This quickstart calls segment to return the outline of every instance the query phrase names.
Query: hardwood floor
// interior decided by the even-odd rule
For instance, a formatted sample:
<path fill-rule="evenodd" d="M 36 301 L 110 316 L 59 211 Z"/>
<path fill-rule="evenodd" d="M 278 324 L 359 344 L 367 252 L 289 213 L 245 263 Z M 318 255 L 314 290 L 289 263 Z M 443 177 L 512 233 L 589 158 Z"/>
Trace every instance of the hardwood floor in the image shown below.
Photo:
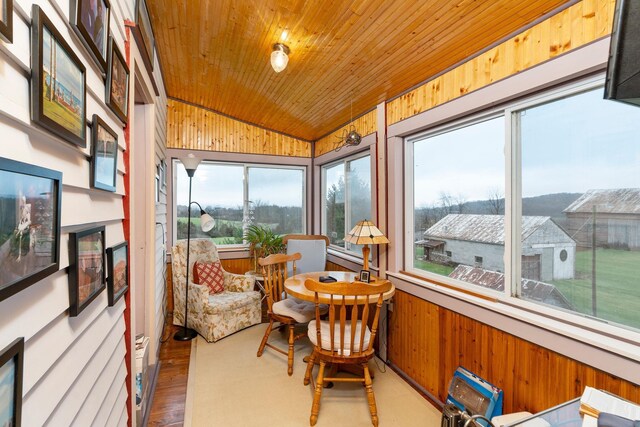
<path fill-rule="evenodd" d="M 166 341 L 161 344 L 160 353 L 160 368 L 148 421 L 148 426 L 182 426 L 184 421 L 185 403 L 191 345 L 191 341 L 175 341 L 172 336 L 180 327 L 172 325 L 165 330 Z"/>

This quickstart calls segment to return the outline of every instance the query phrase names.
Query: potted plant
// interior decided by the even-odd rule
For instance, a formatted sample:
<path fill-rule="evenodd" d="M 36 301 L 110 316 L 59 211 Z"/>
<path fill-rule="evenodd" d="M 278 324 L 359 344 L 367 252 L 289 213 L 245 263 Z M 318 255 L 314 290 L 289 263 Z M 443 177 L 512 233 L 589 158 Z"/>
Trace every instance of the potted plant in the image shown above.
<path fill-rule="evenodd" d="M 251 224 L 246 229 L 244 235 L 244 240 L 249 243 L 250 254 L 253 258 L 254 272 L 258 272 L 258 258 L 262 258 L 271 254 L 283 252 L 285 247 L 281 236 L 275 234 L 271 228 L 255 224 Z"/>

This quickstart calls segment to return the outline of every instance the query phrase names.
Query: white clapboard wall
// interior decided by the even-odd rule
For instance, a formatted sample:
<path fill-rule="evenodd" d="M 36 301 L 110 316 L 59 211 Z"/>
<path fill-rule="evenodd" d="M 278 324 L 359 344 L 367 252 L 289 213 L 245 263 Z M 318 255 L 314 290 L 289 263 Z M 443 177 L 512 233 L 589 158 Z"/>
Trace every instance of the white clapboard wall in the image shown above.
<path fill-rule="evenodd" d="M 13 29 L 13 43 L 0 42 L 0 157 L 7 158 L 63 172 L 60 254 L 60 267 L 57 272 L 0 303 L 0 350 L 20 336 L 25 338 L 22 415 L 23 426 L 109 426 L 128 425 L 127 403 L 130 385 L 126 382 L 127 367 L 124 312 L 126 303 L 123 297 L 114 307 L 108 307 L 106 289 L 77 317 L 69 317 L 68 267 L 69 263 L 68 243 L 70 230 L 81 226 L 104 225 L 106 230 L 106 248 L 124 241 L 123 218 L 124 175 L 123 152 L 127 149 L 123 129 L 124 125 L 105 104 L 105 85 L 101 72 L 69 23 L 70 0 L 42 0 L 37 3 L 87 68 L 87 121 L 96 113 L 117 133 L 120 147 L 118 159 L 117 190 L 113 193 L 92 189 L 90 185 L 90 128 L 87 129 L 87 149 L 78 148 L 31 123 L 30 116 L 30 33 L 32 1 L 14 0 Z M 166 228 L 166 197 L 162 197 L 156 206 L 155 222 L 163 224 L 156 229 L 155 283 L 134 285 L 148 287 L 156 302 L 153 328 L 148 332 L 156 349 L 162 330 L 164 293 L 162 247 L 162 227 Z M 123 54 L 127 35 L 125 21 L 135 21 L 135 0 L 111 0 L 110 32 Z M 166 96 L 157 61 L 154 74 L 160 93 L 155 99 L 156 133 L 155 157 L 158 163 L 165 155 L 166 127 Z"/>

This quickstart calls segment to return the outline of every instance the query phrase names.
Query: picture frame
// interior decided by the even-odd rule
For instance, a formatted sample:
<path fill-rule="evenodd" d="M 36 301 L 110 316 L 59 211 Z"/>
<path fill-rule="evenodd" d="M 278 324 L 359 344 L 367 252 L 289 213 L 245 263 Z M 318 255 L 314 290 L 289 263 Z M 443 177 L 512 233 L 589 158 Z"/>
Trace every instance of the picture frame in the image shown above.
<path fill-rule="evenodd" d="M 370 283 L 370 271 L 368 270 L 361 270 L 359 274 L 359 281 L 362 282 L 366 283 Z"/>
<path fill-rule="evenodd" d="M 0 352 L 0 425 L 5 426 L 12 426 L 19 427 L 21 422 L 23 377 L 24 351 L 24 338 L 21 337 L 15 340 Z"/>
<path fill-rule="evenodd" d="M 62 189 L 62 173 L 37 166 L 0 157 L 0 302 L 59 270 L 60 246 L 60 228 Z"/>
<path fill-rule="evenodd" d="M 8 43 L 12 43 L 13 39 L 13 0 L 0 0 L 0 39 L 1 39 Z"/>
<path fill-rule="evenodd" d="M 150 73 L 153 72 L 155 55 L 154 55 L 155 39 L 147 6 L 146 0 L 136 0 L 136 15 L 135 19 L 136 25 L 134 33 L 138 46 L 141 46 L 141 51 L 144 62 Z"/>
<path fill-rule="evenodd" d="M 113 37 L 110 37 L 109 46 L 109 55 L 106 88 L 106 94 L 105 99 L 106 103 L 117 116 L 126 124 L 128 120 L 129 73 L 129 69 L 123 55 L 117 45 Z"/>
<path fill-rule="evenodd" d="M 70 2 L 71 9 L 70 14 L 72 27 L 87 48 L 102 71 L 106 72 L 108 53 L 108 45 L 111 7 L 109 0 L 74 0 Z"/>
<path fill-rule="evenodd" d="M 128 241 L 123 242 L 107 249 L 107 262 L 109 274 L 107 279 L 108 299 L 108 306 L 114 306 L 117 302 L 128 290 Z"/>
<path fill-rule="evenodd" d="M 96 226 L 69 234 L 69 292 L 70 304 L 69 313 L 71 317 L 77 316 L 106 288 L 105 279 L 105 226 Z"/>
<path fill-rule="evenodd" d="M 115 131 L 108 126 L 98 115 L 94 114 L 92 120 L 91 170 L 91 187 L 111 192 L 116 192 L 116 187 L 118 150 L 118 137 Z"/>
<path fill-rule="evenodd" d="M 33 4 L 32 11 L 31 40 L 32 64 L 31 89 L 31 119 L 37 124 L 63 139 L 82 148 L 86 147 L 86 68 L 39 6 Z M 55 69 L 51 68 L 54 63 Z"/>

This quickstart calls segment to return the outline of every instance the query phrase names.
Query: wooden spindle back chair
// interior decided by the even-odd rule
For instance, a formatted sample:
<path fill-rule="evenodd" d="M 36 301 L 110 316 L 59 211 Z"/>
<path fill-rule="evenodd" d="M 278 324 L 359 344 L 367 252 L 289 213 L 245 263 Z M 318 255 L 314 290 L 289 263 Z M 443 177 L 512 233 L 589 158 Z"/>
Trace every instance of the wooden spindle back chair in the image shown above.
<path fill-rule="evenodd" d="M 292 375 L 293 371 L 294 349 L 295 340 L 305 336 L 305 332 L 295 335 L 294 326 L 299 323 L 306 323 L 313 318 L 313 311 L 310 303 L 305 303 L 307 306 L 291 299 L 287 298 L 284 289 L 284 283 L 288 276 L 286 267 L 289 262 L 293 262 L 293 274 L 296 274 L 295 262 L 301 259 L 301 253 L 289 254 L 274 254 L 258 259 L 258 263 L 262 268 L 262 274 L 264 278 L 264 285 L 267 298 L 269 323 L 257 352 L 258 357 L 262 356 L 265 346 L 288 356 L 288 375 Z M 288 327 L 288 350 L 286 351 L 268 342 L 269 336 L 274 329 L 274 322 L 279 322 L 281 327 Z"/>
<path fill-rule="evenodd" d="M 374 356 L 374 343 L 384 294 L 391 289 L 392 285 L 388 280 L 378 285 L 359 282 L 350 283 L 346 282 L 322 283 L 309 278 L 305 282 L 306 288 L 315 293 L 314 302 L 316 308 L 315 319 L 309 323 L 308 336 L 314 344 L 314 350 L 309 360 L 304 380 L 305 385 L 309 383 L 314 363 L 319 361 L 320 365 L 317 378 L 310 420 L 311 425 L 315 425 L 318 417 L 320 400 L 325 382 L 364 382 L 373 425 L 378 426 L 377 411 L 368 364 L 369 360 Z M 326 364 L 359 365 L 362 369 L 362 377 L 324 377 Z M 328 320 L 322 320 L 320 308 L 323 303 L 328 303 Z M 375 309 L 371 309 L 371 303 L 375 303 Z"/>

